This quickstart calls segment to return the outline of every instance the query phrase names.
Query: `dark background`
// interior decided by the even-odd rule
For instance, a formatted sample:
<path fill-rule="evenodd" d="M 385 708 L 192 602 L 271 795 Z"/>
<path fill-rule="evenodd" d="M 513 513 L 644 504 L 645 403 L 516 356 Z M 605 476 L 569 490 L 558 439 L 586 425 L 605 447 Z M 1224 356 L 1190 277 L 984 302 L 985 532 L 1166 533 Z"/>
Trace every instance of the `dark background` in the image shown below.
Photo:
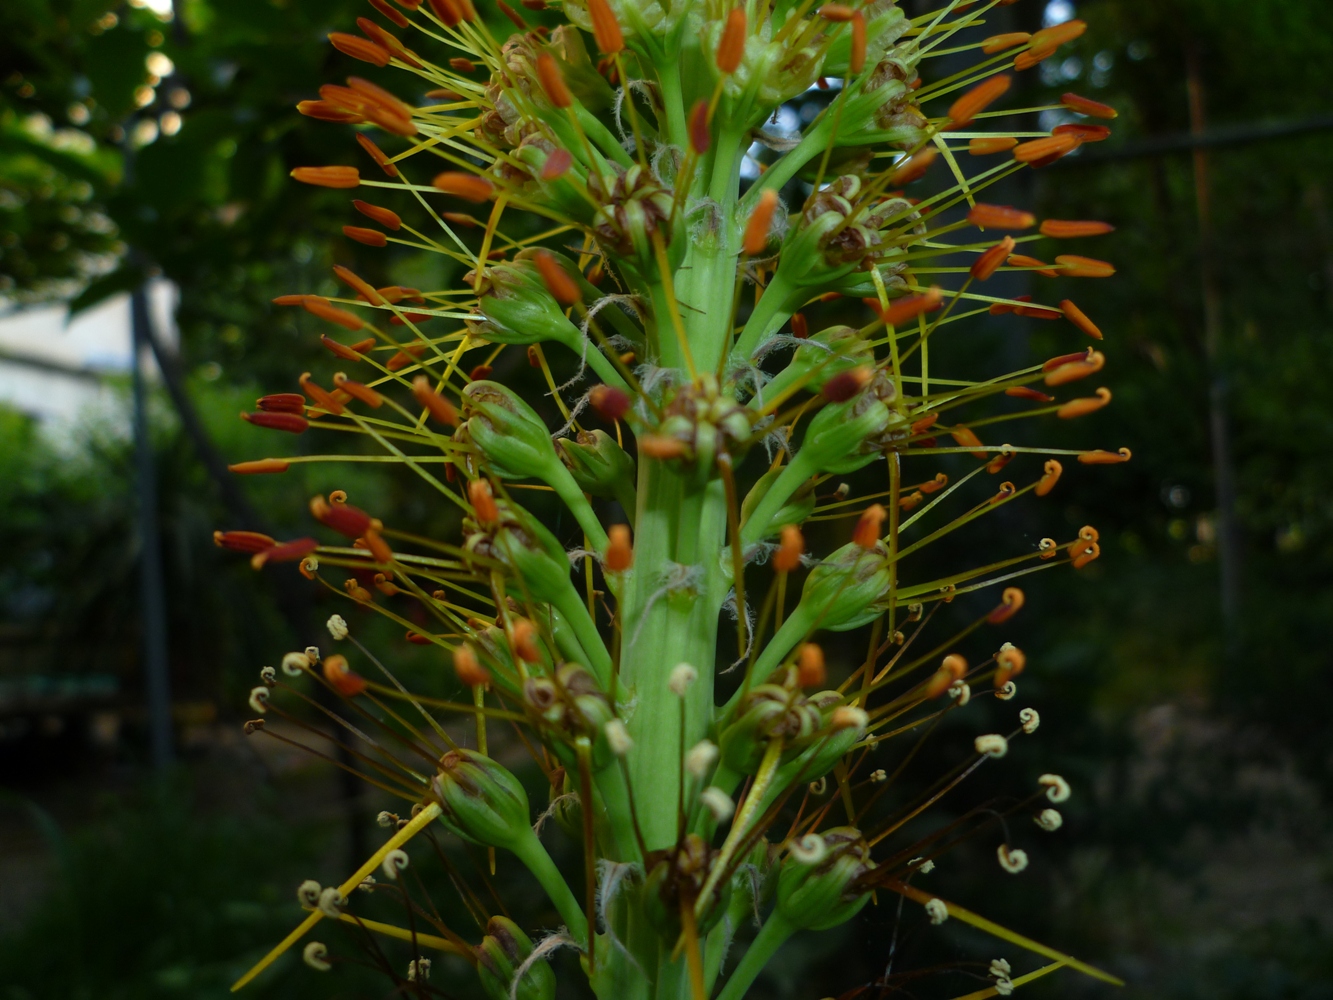
<path fill-rule="evenodd" d="M 1018 879 L 999 872 L 984 845 L 933 875 L 942 894 L 1124 976 L 1126 998 L 1333 998 L 1333 852 L 1327 625 L 1333 599 L 1333 350 L 1333 193 L 1333 7 L 1311 0 L 1079 0 L 1088 34 L 1021 78 L 1025 103 L 1045 104 L 1070 88 L 1120 108 L 1113 136 L 1004 193 L 1047 217 L 1108 219 L 1118 230 L 1078 250 L 1118 263 L 1115 280 L 1063 284 L 1036 277 L 1032 291 L 1047 302 L 1070 295 L 1103 326 L 1113 406 L 1083 421 L 1025 432 L 1062 443 L 1133 448 L 1130 465 L 1070 472 L 1051 501 L 998 526 L 998 533 L 1069 535 L 1085 522 L 1100 528 L 1103 558 L 1082 573 L 1036 576 L 1014 638 L 1030 655 L 1023 695 L 1044 713 L 1040 742 L 1014 752 L 1000 783 L 1059 770 L 1076 788 L 1059 835 L 1028 844 L 1034 865 Z M 344 786 L 330 767 L 246 743 L 238 731 L 258 666 L 318 638 L 311 625 L 341 606 L 311 596 L 292 573 L 259 575 L 211 546 L 210 530 L 259 518 L 286 536 L 310 531 L 304 500 L 336 485 L 421 528 L 449 532 L 451 516 L 394 475 L 304 472 L 222 488 L 164 389 L 157 388 L 153 416 L 178 763 L 168 779 L 149 777 L 132 441 L 90 425 L 75 455 L 52 449 L 23 416 L 0 412 L 0 789 L 0 998 L 225 997 L 227 984 L 298 918 L 291 888 L 304 876 L 333 882 L 374 837 L 374 803 Z M 356 68 L 322 41 L 371 9 L 349 0 L 184 0 L 175 21 L 100 0 L 7 0 L 0 12 L 0 290 L 17 306 L 73 295 L 78 308 L 161 272 L 181 287 L 179 380 L 217 454 L 231 461 L 269 454 L 273 438 L 234 419 L 258 392 L 291 389 L 300 370 L 326 364 L 311 317 L 269 306 L 276 293 L 330 290 L 329 264 L 342 261 L 380 282 L 438 285 L 455 277 L 428 260 L 348 244 L 346 194 L 296 186 L 285 175 L 295 165 L 356 162 L 347 130 L 296 116 L 293 104 Z M 884 899 L 846 930 L 800 939 L 756 991 L 779 998 L 838 994 L 881 973 L 894 927 L 894 906 Z M 952 926 L 932 935 L 904 923 L 898 966 L 1028 958 Z M 290 959 L 254 989 L 257 996 L 387 996 L 385 979 L 317 976 Z M 1041 357 L 1074 348 L 1045 325 L 1006 316 L 971 333 L 979 353 Z M 127 136 L 180 104 L 181 128 L 128 154 Z M 953 997 L 985 985 L 957 976 L 902 984 L 913 997 Z M 1027 989 L 1045 996 L 1115 994 L 1065 972 Z M 439 665 L 384 630 L 400 669 L 429 678 Z M 135 111 L 150 51 L 167 53 L 175 69 Z M 1013 27 L 1036 28 L 1045 10 L 1037 0 L 1003 10 Z M 60 143 L 58 130 L 77 126 L 93 143 Z M 91 274 L 92 258 L 120 262 Z"/>

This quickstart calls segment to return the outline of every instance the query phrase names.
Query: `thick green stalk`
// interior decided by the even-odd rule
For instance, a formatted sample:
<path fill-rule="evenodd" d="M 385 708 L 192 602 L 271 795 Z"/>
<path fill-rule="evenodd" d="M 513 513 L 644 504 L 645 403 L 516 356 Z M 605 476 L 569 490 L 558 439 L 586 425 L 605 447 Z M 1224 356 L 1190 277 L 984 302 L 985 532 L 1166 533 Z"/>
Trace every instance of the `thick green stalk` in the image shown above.
<path fill-rule="evenodd" d="M 582 907 L 536 834 L 527 828 L 526 835 L 521 835 L 513 846 L 513 852 L 535 877 L 565 923 L 571 935 L 580 942 L 586 944 L 588 932 L 587 920 Z"/>
<path fill-rule="evenodd" d="M 794 934 L 795 928 L 775 910 L 770 915 L 718 996 L 716 1000 L 742 1000 L 754 981 L 776 952 Z"/>

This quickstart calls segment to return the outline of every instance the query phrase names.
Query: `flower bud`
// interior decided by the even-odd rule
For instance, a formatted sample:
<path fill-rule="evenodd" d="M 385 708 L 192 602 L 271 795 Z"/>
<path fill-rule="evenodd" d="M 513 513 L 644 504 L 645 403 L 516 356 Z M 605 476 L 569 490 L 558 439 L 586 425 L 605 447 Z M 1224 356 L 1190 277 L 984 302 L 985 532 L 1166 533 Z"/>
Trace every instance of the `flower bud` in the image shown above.
<path fill-rule="evenodd" d="M 557 468 L 562 471 L 547 427 L 535 411 L 514 392 L 500 383 L 484 380 L 469 383 L 462 395 L 468 436 L 484 455 L 491 470 L 501 477 L 511 479 L 538 478 L 546 481 Z"/>
<path fill-rule="evenodd" d="M 617 500 L 628 514 L 633 514 L 636 505 L 635 486 L 635 464 L 633 459 L 605 430 L 581 431 L 577 438 L 561 438 L 556 443 L 561 458 L 581 490 L 593 496 Z"/>
<path fill-rule="evenodd" d="M 851 827 L 841 827 L 812 835 L 823 849 L 793 850 L 781 865 L 777 883 L 777 911 L 795 928 L 817 930 L 831 928 L 847 921 L 859 911 L 870 898 L 869 892 L 858 891 L 857 881 L 875 867 L 859 831 Z"/>
<path fill-rule="evenodd" d="M 543 960 L 530 964 L 511 993 L 515 973 L 531 954 L 533 949 L 532 941 L 517 924 L 505 917 L 495 915 L 487 924 L 486 935 L 476 949 L 477 973 L 488 996 L 495 1000 L 510 1000 L 515 996 L 521 1000 L 553 1000 L 555 993 L 555 975 L 549 964 Z"/>
<path fill-rule="evenodd" d="M 872 620 L 881 612 L 875 603 L 888 592 L 890 574 L 881 543 L 869 551 L 854 542 L 837 550 L 813 569 L 805 581 L 800 604 L 818 627 L 834 631 L 846 631 Z"/>
<path fill-rule="evenodd" d="M 530 834 L 530 812 L 528 798 L 522 786 L 508 770 L 490 758 L 475 751 L 460 748 L 446 753 L 440 763 L 441 769 L 431 783 L 445 810 L 441 821 L 464 839 L 480 844 L 513 850 L 525 834 Z"/>

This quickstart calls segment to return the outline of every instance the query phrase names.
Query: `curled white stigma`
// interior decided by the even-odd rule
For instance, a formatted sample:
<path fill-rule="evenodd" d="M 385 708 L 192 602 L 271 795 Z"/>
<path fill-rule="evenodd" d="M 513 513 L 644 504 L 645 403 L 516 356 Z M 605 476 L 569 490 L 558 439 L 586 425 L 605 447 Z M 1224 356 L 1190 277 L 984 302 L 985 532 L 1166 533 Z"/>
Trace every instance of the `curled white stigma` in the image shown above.
<path fill-rule="evenodd" d="M 333 968 L 327 960 L 328 949 L 323 943 L 316 941 L 310 941 L 304 948 L 302 954 L 303 960 L 306 965 L 318 971 L 326 972 Z"/>
<path fill-rule="evenodd" d="M 1025 851 L 1002 844 L 997 849 L 997 857 L 1004 870 L 1012 874 L 1018 874 L 1028 867 L 1029 860 Z"/>
<path fill-rule="evenodd" d="M 327 621 L 326 626 L 330 634 L 335 641 L 340 641 L 346 638 L 349 634 L 349 628 L 345 620 L 339 614 L 334 614 Z"/>
<path fill-rule="evenodd" d="M 685 760 L 685 767 L 687 772 L 696 779 L 703 779 L 711 770 L 718 759 L 719 753 L 717 746 L 705 738 L 686 751 Z"/>
<path fill-rule="evenodd" d="M 1006 738 L 999 734 L 988 734 L 975 737 L 974 746 L 977 753 L 986 755 L 995 758 L 1003 757 L 1007 752 L 1008 746 Z"/>
<path fill-rule="evenodd" d="M 725 822 L 734 814 L 735 804 L 729 795 L 719 787 L 711 786 L 700 792 L 700 801 L 709 811 L 717 823 Z"/>
<path fill-rule="evenodd" d="M 931 924 L 936 925 L 942 924 L 949 917 L 947 906 L 941 899 L 933 898 L 924 903 L 926 913 L 929 919 Z"/>
<path fill-rule="evenodd" d="M 1027 734 L 1031 734 L 1035 732 L 1039 726 L 1040 722 L 1040 718 L 1039 714 L 1035 709 L 1029 708 L 1025 708 L 1020 711 L 1019 716 L 1023 731 Z"/>
<path fill-rule="evenodd" d="M 1045 786 L 1048 800 L 1056 804 L 1062 803 L 1068 800 L 1071 794 L 1071 789 L 1067 781 L 1059 775 L 1049 773 L 1041 775 L 1038 779 L 1039 785 Z"/>

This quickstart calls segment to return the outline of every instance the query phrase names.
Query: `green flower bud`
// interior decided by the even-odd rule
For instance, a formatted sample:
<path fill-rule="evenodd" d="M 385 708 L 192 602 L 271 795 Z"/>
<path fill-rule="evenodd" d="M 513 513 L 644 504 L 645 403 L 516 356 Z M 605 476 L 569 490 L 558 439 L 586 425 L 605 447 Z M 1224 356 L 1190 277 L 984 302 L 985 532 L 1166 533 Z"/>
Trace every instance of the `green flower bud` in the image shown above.
<path fill-rule="evenodd" d="M 857 888 L 858 880 L 875 867 L 860 831 L 849 826 L 805 836 L 791 845 L 791 854 L 782 862 L 777 881 L 777 911 L 793 926 L 801 929 L 822 930 L 844 923 L 857 913 L 870 898 L 870 894 Z"/>
<path fill-rule="evenodd" d="M 836 692 L 823 692 L 808 698 L 798 689 L 767 682 L 754 688 L 741 705 L 735 720 L 721 731 L 718 740 L 723 765 L 731 771 L 751 774 L 756 773 L 769 741 L 783 739 L 783 762 L 795 758 L 824 727 L 824 707 L 842 700 Z"/>
<path fill-rule="evenodd" d="M 815 567 L 806 578 L 799 606 L 800 612 L 812 620 L 815 627 L 836 631 L 846 631 L 871 621 L 882 612 L 877 603 L 888 592 L 890 576 L 887 552 L 882 542 L 868 550 L 853 542 L 837 550 Z"/>
<path fill-rule="evenodd" d="M 798 345 L 791 360 L 786 367 L 766 385 L 758 399 L 773 399 L 791 386 L 798 385 L 811 392 L 819 392 L 830 379 L 837 375 L 861 366 L 873 366 L 875 362 L 873 349 L 856 328 L 848 326 L 835 326 L 817 332 Z"/>
<path fill-rule="evenodd" d="M 476 335 L 494 343 L 529 345 L 553 340 L 580 354 L 584 348 L 584 335 L 565 315 L 563 309 L 547 289 L 534 269 L 514 263 L 493 265 L 485 270 L 489 288 L 481 297 L 480 305 L 485 321 L 469 320 L 469 329 Z"/>
<path fill-rule="evenodd" d="M 807 464 L 811 471 L 845 474 L 865 466 L 879 457 L 878 450 L 865 448 L 867 443 L 875 439 L 886 429 L 895 416 L 873 386 L 844 402 L 827 405 L 813 417 L 805 432 L 800 453 L 802 463 Z M 896 421 L 901 424 L 905 420 L 899 416 Z M 891 382 L 881 379 L 891 388 Z M 896 395 L 896 389 L 889 397 Z"/>
<path fill-rule="evenodd" d="M 503 478 L 512 479 L 536 478 L 549 481 L 556 469 L 563 471 L 546 425 L 531 407 L 506 386 L 493 381 L 479 380 L 468 384 L 461 397 L 468 436 L 484 455 L 491 470 Z"/>
<path fill-rule="evenodd" d="M 636 505 L 635 482 L 635 464 L 633 458 L 604 430 L 596 429 L 590 432 L 582 430 L 576 439 L 562 438 L 556 442 L 561 458 L 580 488 L 592 496 L 616 499 L 630 518 L 634 515 Z"/>
<path fill-rule="evenodd" d="M 460 748 L 445 754 L 432 784 L 445 810 L 440 821 L 464 839 L 486 846 L 493 846 L 514 851 L 531 836 L 529 802 L 524 788 L 509 771 L 490 758 L 477 752 Z"/>
<path fill-rule="evenodd" d="M 487 934 L 475 950 L 478 975 L 487 994 L 493 1000 L 511 1000 L 511 989 L 516 971 L 531 954 L 533 949 L 532 941 L 514 922 L 505 917 L 495 916 L 487 924 Z M 514 994 L 521 1000 L 553 1000 L 555 993 L 555 974 L 546 961 L 536 961 L 526 970 Z"/>

